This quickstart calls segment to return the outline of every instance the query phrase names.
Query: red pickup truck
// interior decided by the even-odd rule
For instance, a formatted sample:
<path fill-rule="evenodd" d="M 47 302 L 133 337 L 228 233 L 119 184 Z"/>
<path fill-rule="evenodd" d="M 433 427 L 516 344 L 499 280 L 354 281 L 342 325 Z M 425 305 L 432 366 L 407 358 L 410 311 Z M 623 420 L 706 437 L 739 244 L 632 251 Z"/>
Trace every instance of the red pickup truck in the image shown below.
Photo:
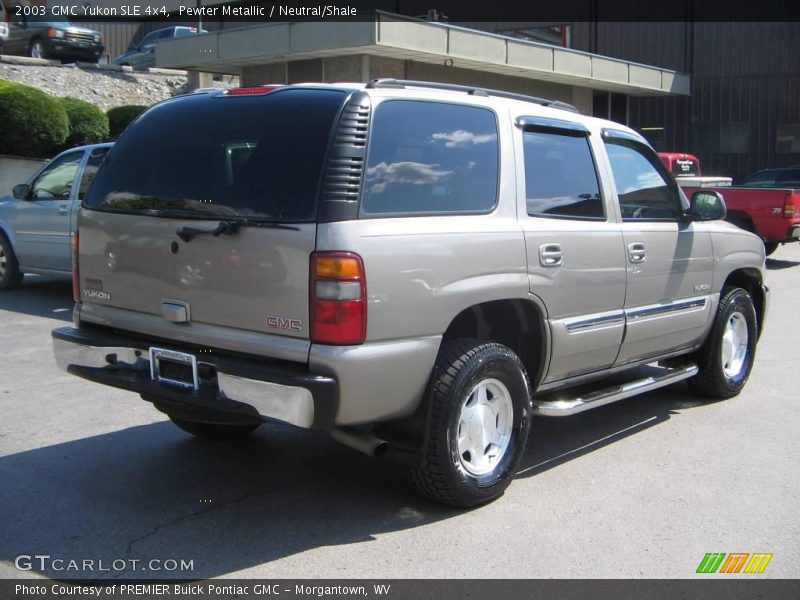
<path fill-rule="evenodd" d="M 727 220 L 741 228 L 759 235 L 764 242 L 766 254 L 771 255 L 780 244 L 800 241 L 800 188 L 765 188 L 763 182 L 757 187 L 731 187 L 731 178 L 703 176 L 699 159 L 695 156 L 687 153 L 665 152 L 658 155 L 688 197 L 701 188 L 705 191 L 717 191 L 723 196 L 727 209 Z"/>
<path fill-rule="evenodd" d="M 727 209 L 727 220 L 742 228 L 758 235 L 764 240 L 766 255 L 772 254 L 780 244 L 800 241 L 800 189 L 794 189 L 743 187 L 720 187 L 716 188 L 702 187 L 703 191 L 715 190 L 723 196 Z M 683 191 L 689 197 L 701 188 L 682 186 Z"/>

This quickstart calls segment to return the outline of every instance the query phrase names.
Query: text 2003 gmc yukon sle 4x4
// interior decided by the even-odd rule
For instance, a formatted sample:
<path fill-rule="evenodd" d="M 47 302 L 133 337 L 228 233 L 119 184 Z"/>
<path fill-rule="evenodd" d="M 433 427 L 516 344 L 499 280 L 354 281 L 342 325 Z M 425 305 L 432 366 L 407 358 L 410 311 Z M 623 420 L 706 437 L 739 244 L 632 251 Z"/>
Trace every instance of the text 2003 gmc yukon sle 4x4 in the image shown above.
<path fill-rule="evenodd" d="M 767 304 L 763 245 L 757 237 L 723 221 L 724 203 L 717 193 L 699 192 L 689 204 L 654 152 L 639 135 L 619 124 L 581 116 L 568 105 L 498 92 L 419 82 L 378 80 L 366 85 L 296 85 L 198 93 L 157 104 L 130 126 L 102 164 L 81 209 L 76 245 L 74 326 L 53 331 L 57 361 L 68 373 L 139 393 L 186 431 L 206 437 L 236 437 L 272 420 L 331 432 L 339 441 L 376 455 L 388 450 L 405 462 L 419 490 L 444 503 L 469 507 L 498 497 L 510 482 L 522 456 L 533 415 L 566 416 L 686 378 L 697 392 L 717 397 L 737 395 L 749 376 Z"/>

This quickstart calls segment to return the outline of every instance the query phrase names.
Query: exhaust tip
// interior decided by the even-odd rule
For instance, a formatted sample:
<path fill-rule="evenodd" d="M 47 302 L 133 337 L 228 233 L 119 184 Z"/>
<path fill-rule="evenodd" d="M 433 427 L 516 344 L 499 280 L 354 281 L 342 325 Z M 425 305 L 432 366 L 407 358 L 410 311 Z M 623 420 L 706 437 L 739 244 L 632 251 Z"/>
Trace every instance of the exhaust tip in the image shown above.
<path fill-rule="evenodd" d="M 335 428 L 329 432 L 335 440 L 351 448 L 374 458 L 378 458 L 382 456 L 387 452 L 389 445 L 387 441 L 378 438 L 371 434 L 348 428 Z"/>
<path fill-rule="evenodd" d="M 389 443 L 383 440 L 379 440 L 381 441 L 374 447 L 373 455 L 375 458 L 379 458 L 385 455 L 389 448 Z"/>

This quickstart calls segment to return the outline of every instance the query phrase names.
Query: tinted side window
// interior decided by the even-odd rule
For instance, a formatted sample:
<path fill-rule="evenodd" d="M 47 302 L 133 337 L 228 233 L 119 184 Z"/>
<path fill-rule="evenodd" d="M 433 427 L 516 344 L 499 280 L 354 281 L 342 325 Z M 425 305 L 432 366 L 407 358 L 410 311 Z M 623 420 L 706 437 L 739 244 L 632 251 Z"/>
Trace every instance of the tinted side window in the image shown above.
<path fill-rule="evenodd" d="M 451 104 L 419 101 L 394 100 L 383 103 L 376 109 L 368 152 L 367 168 L 362 199 L 362 211 L 367 214 L 450 213 L 477 213 L 489 211 L 494 207 L 497 195 L 499 151 L 496 119 L 493 112 L 482 108 Z"/>
<path fill-rule="evenodd" d="M 662 175 L 658 159 L 647 156 L 632 144 L 607 140 L 606 145 L 616 186 L 623 219 L 628 220 L 674 220 L 680 216 L 681 206 L 677 188 Z"/>
<path fill-rule="evenodd" d="M 594 163 L 587 138 L 583 136 L 570 136 L 557 133 L 524 132 L 524 149 L 527 213 L 532 216 L 551 216 L 571 218 L 604 219 L 605 215 Z"/>
<path fill-rule="evenodd" d="M 774 172 L 763 172 L 752 176 L 745 181 L 743 185 L 750 186 L 768 187 L 775 185 L 775 177 Z"/>
<path fill-rule="evenodd" d="M 796 187 L 800 186 L 800 169 L 787 169 L 780 172 L 776 178 L 778 186 L 791 187 Z"/>
<path fill-rule="evenodd" d="M 74 179 L 83 156 L 83 151 L 77 151 L 62 156 L 51 162 L 37 178 L 33 185 L 32 192 L 32 197 L 39 200 L 57 200 L 69 198 Z"/>
<path fill-rule="evenodd" d="M 145 47 L 143 46 L 151 45 L 155 43 L 158 37 L 159 33 L 157 32 L 152 32 L 144 37 L 140 43 L 140 47 Z"/>
<path fill-rule="evenodd" d="M 84 168 L 79 187 L 79 200 L 83 200 L 88 189 L 96 174 L 98 169 L 109 149 L 109 147 L 100 147 L 91 151 Z"/>

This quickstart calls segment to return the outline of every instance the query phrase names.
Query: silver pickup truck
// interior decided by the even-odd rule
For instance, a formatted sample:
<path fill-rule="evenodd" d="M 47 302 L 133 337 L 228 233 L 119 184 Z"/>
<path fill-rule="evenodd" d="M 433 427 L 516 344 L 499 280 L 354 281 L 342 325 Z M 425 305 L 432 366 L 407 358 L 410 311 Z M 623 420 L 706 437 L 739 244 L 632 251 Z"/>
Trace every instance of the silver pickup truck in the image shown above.
<path fill-rule="evenodd" d="M 71 271 L 70 237 L 75 228 L 77 214 L 80 204 L 103 158 L 113 144 L 97 144 L 70 149 L 63 152 L 41 167 L 25 184 L 15 185 L 12 196 L 0 198 L 0 290 L 14 289 L 20 285 L 24 273 L 69 275 Z"/>
<path fill-rule="evenodd" d="M 247 434 L 268 420 L 330 431 L 336 439 L 372 455 L 386 454 L 404 462 L 416 487 L 435 500 L 458 506 L 472 506 L 499 497 L 512 480 L 529 439 L 532 416 L 562 417 L 686 379 L 697 393 L 718 397 L 736 396 L 748 380 L 767 309 L 763 245 L 757 237 L 723 221 L 725 206 L 719 193 L 700 191 L 688 201 L 646 140 L 624 125 L 581 115 L 564 103 L 484 89 L 414 81 L 376 80 L 367 84 L 269 86 L 197 93 L 157 104 L 126 130 L 101 167 L 80 211 L 74 325 L 53 331 L 55 355 L 62 368 L 79 377 L 138 393 L 187 431 L 203 437 L 229 438 Z"/>

